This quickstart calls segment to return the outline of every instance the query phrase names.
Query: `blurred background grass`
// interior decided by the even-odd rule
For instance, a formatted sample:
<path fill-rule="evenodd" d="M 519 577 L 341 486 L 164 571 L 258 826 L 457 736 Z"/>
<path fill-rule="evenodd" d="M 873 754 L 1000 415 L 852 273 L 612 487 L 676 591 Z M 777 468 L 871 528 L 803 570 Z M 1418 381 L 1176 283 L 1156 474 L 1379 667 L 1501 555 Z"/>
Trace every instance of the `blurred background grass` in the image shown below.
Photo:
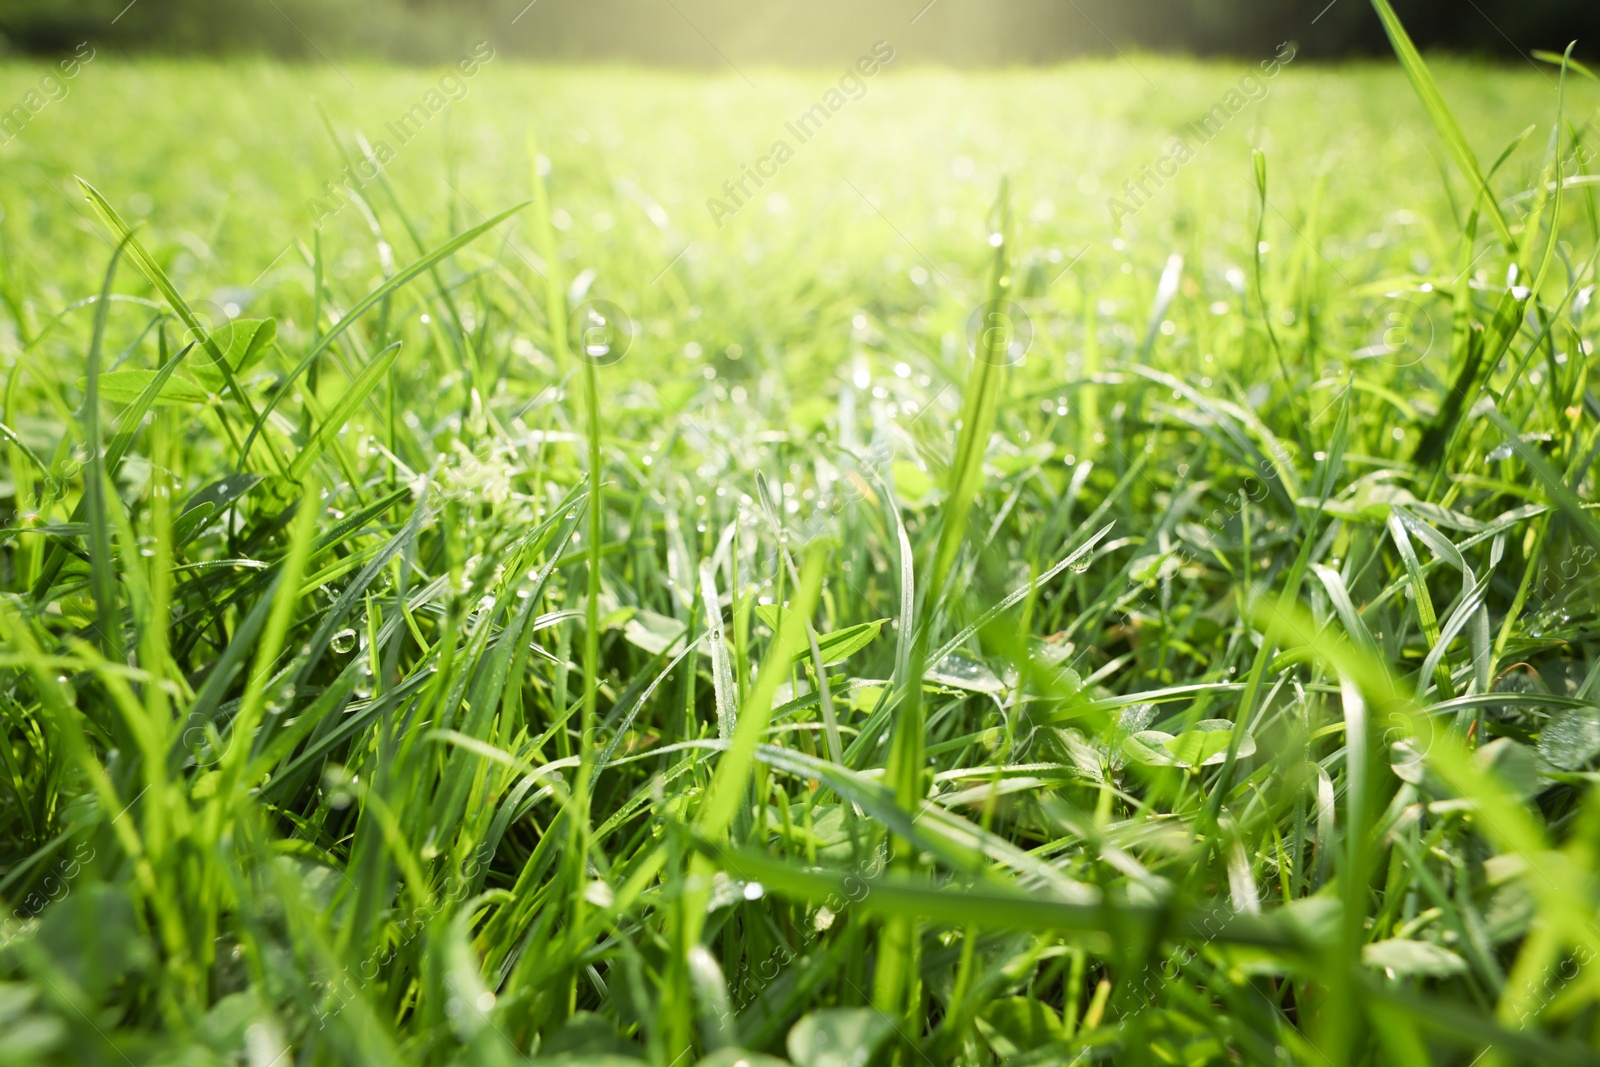
<path fill-rule="evenodd" d="M 458 40 L 488 38 L 510 55 L 570 60 L 629 60 L 684 65 L 833 62 L 855 58 L 863 40 L 893 39 L 918 60 L 965 65 L 1037 63 L 1135 48 L 1209 55 L 1257 55 L 1292 37 L 1312 58 L 1385 54 L 1388 45 L 1369 4 L 1355 0 L 1087 0 L 835 0 L 750 3 L 739 0 L 403 0 L 133 0 L 3 0 L 0 4 L 0 33 L 17 51 L 65 51 L 88 36 L 132 50 L 173 54 L 254 52 L 314 59 L 325 53 L 420 61 L 447 58 Z M 1571 39 L 1600 40 L 1600 6 L 1588 0 L 1400 0 L 1394 5 L 1420 46 L 1513 59 L 1536 48 L 1563 48 Z"/>
<path fill-rule="evenodd" d="M 1457 229 L 1441 185 L 1442 158 L 1421 109 L 1393 107 L 1409 91 L 1399 70 L 1378 62 L 1330 69 L 1294 62 L 1145 209 L 1116 227 L 1108 203 L 1166 151 L 1171 137 L 1237 84 L 1242 67 L 1151 57 L 1083 61 L 1070 72 L 952 72 L 891 65 L 721 228 L 706 205 L 750 164 L 836 79 L 819 73 L 751 67 L 755 90 L 730 70 L 715 76 L 603 66 L 539 70 L 501 58 L 483 65 L 461 98 L 404 147 L 386 129 L 437 82 L 437 72 L 358 61 L 298 68 L 267 61 L 121 63 L 108 56 L 85 66 L 65 103 L 51 106 L 6 150 L 0 234 L 28 254 L 11 265 L 46 305 L 66 306 L 90 289 L 106 244 L 75 191 L 74 174 L 84 175 L 155 233 L 172 276 L 221 304 L 245 294 L 289 329 L 306 318 L 303 258 L 285 248 L 311 241 L 328 180 L 338 182 L 345 156 L 322 127 L 321 110 L 352 154 L 356 135 L 395 142 L 398 155 L 384 171 L 430 242 L 439 242 L 527 191 L 527 124 L 540 130 L 565 248 L 607 279 L 629 279 L 630 306 L 674 352 L 692 340 L 717 353 L 732 343 L 760 353 L 782 339 L 808 367 L 834 366 L 847 352 L 831 338 L 780 320 L 787 310 L 848 321 L 869 292 L 880 310 L 915 311 L 957 282 L 950 330 L 981 295 L 974 258 L 993 191 L 1008 173 L 1046 279 L 1094 278 L 1096 292 L 1147 307 L 1166 256 L 1182 251 L 1214 300 L 1233 296 L 1224 274 L 1248 267 L 1255 191 L 1248 178 L 1252 144 L 1280 160 L 1276 208 L 1297 221 L 1315 207 L 1342 275 L 1367 282 L 1404 268 L 1422 273 L 1452 261 Z M 1550 93 L 1543 76 L 1526 66 L 1486 75 L 1478 62 L 1452 61 L 1437 70 L 1463 121 L 1494 146 L 1511 140 Z M 340 284 L 365 284 L 371 235 L 363 213 L 348 208 L 321 224 L 330 277 Z M 0 67 L 0 100 L 15 100 L 39 80 L 36 63 Z M 696 294 L 718 293 L 716 323 L 684 317 Z M 1516 183 L 1537 179 L 1537 158 L 1510 163 Z M 1298 259 L 1308 246 L 1286 229 L 1280 254 Z M 521 239 L 498 253 L 518 263 L 533 250 Z"/>

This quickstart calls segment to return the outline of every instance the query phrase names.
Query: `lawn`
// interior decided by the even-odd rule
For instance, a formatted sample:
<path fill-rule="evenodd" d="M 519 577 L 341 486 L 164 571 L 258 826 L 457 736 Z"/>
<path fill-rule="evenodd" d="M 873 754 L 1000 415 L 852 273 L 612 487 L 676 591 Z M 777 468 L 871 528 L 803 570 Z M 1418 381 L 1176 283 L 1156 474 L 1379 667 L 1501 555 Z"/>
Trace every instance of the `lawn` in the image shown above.
<path fill-rule="evenodd" d="M 0 64 L 0 411 L 9 472 L 0 490 L 0 1064 L 894 1065 L 1591 1063 L 1598 1050 L 1600 597 L 1594 282 L 1600 227 L 1592 168 L 1600 85 L 1555 63 L 1312 66 L 1293 51 L 1211 65 L 1139 55 L 1056 68 L 964 73 L 917 66 L 880 41 L 840 70 L 532 68 L 465 41 L 456 67 L 134 61 L 82 48 L 70 65 Z"/>

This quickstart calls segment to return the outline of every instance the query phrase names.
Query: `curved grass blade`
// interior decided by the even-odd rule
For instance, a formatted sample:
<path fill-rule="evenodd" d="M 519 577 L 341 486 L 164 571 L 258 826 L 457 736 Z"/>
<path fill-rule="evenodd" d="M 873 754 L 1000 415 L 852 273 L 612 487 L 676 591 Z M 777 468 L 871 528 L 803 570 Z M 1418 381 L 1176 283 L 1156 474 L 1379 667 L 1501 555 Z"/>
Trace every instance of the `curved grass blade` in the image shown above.
<path fill-rule="evenodd" d="M 459 250 L 525 207 L 530 202 L 523 202 L 460 234 L 396 274 L 360 301 L 314 343 L 309 351 L 280 383 L 258 416 L 241 450 L 241 465 L 265 425 L 265 421 L 289 392 L 295 382 L 335 340 L 364 315 L 393 293 L 440 261 Z"/>
<path fill-rule="evenodd" d="M 1387 0 L 1372 0 L 1402 67 L 1428 115 L 1462 172 L 1487 205 L 1490 217 L 1507 249 L 1513 253 L 1517 252 L 1517 243 L 1497 199 L 1487 184 L 1473 151 L 1425 62 Z"/>
<path fill-rule="evenodd" d="M 97 643 L 110 661 L 122 661 L 117 587 L 105 498 L 106 466 L 100 438 L 99 398 L 100 357 L 110 305 L 108 297 L 113 284 L 118 263 L 131 237 L 129 234 L 116 248 L 108 265 L 95 315 L 87 365 L 87 379 L 83 411 L 84 430 L 89 456 L 85 477 L 84 508 L 88 526 L 87 538 L 96 611 Z"/>
<path fill-rule="evenodd" d="M 401 341 L 396 341 L 375 356 L 343 392 L 338 402 L 314 432 L 309 440 L 291 464 L 287 474 L 290 480 L 299 481 L 325 448 L 345 426 L 351 416 L 393 366 L 401 347 Z"/>
<path fill-rule="evenodd" d="M 79 176 L 78 181 L 88 200 L 118 239 L 127 246 L 129 256 L 161 294 L 163 298 L 189 331 L 198 338 L 220 370 L 228 391 L 254 416 L 254 408 L 248 396 L 239 386 L 221 348 L 211 336 L 211 331 L 203 325 L 162 268 L 145 250 L 131 229 L 104 197 L 86 180 Z M 226 432 L 233 433 L 220 406 L 218 412 Z M 240 452 L 238 463 L 242 466 L 248 449 Z"/>

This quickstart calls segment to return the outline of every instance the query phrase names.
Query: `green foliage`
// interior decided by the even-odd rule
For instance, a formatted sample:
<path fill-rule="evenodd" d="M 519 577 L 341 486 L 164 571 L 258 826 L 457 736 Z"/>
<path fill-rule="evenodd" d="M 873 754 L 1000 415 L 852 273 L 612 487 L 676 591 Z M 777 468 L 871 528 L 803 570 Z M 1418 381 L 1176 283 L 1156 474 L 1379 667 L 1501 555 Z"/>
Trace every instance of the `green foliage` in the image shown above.
<path fill-rule="evenodd" d="M 1238 71 L 1168 61 L 980 77 L 919 70 L 879 80 L 722 228 L 702 206 L 816 89 L 805 74 L 765 72 L 761 90 L 679 75 L 492 68 L 329 218 L 305 204 L 436 76 L 362 64 L 353 93 L 332 69 L 98 62 L 0 153 L 0 441 L 9 462 L 0 509 L 0 1064 L 847 1065 L 1117 1063 L 1591 1063 L 1597 1046 L 1600 693 L 1595 269 L 1600 231 L 1589 147 L 1600 87 L 1414 58 L 1405 67 L 1284 71 L 1252 119 L 1216 138 L 1116 231 L 1105 207 L 1201 101 L 1223 99 Z M 0 89 L 16 96 L 39 75 L 0 67 Z M 686 153 L 683 115 L 713 114 Z"/>

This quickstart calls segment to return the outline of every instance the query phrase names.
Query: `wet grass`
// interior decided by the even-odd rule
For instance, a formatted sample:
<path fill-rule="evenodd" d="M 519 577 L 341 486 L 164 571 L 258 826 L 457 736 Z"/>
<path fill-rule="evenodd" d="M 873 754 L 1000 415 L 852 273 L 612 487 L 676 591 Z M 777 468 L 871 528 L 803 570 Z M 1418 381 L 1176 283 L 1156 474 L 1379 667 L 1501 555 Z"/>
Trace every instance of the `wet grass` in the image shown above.
<path fill-rule="evenodd" d="M 969 77 L 891 65 L 720 225 L 708 207 L 839 75 L 753 70 L 751 80 L 621 71 L 532 72 L 498 61 L 371 177 L 325 191 L 437 77 L 427 72 L 94 63 L 1 154 L 5 484 L 0 613 L 0 1015 L 3 1063 L 775 1063 L 1567 1063 L 1593 1060 L 1600 730 L 1593 276 L 1600 235 L 1590 163 L 1598 88 L 1579 71 L 1424 67 L 1398 43 L 1409 67 L 1284 68 L 1112 230 L 1113 205 L 1247 70 L 1154 60 Z M 20 93 L 39 71 L 0 68 Z"/>

